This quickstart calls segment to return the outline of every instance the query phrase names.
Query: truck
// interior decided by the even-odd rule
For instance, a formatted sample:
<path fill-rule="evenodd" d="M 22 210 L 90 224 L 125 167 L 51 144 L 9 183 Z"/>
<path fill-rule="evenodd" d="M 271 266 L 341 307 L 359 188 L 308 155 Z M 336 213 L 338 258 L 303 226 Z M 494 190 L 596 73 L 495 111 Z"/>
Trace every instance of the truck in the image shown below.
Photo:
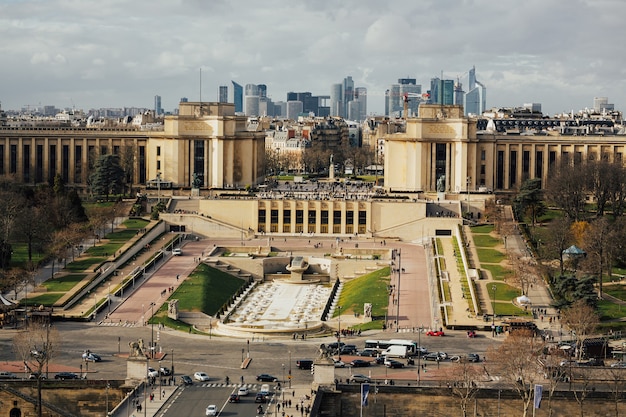
<path fill-rule="evenodd" d="M 407 351 L 407 346 L 393 345 L 381 352 L 381 356 L 385 356 L 387 358 L 395 357 L 400 358 L 405 358 L 408 356 Z"/>

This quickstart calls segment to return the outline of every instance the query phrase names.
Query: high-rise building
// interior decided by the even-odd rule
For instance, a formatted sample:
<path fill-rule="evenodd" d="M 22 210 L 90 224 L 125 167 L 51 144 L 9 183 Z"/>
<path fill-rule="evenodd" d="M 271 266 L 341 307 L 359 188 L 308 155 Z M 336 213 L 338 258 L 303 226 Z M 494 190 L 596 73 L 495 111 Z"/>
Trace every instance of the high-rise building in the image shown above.
<path fill-rule="evenodd" d="M 163 114 L 163 111 L 161 105 L 161 96 L 159 95 L 155 95 L 154 98 L 154 111 L 156 116 Z"/>
<path fill-rule="evenodd" d="M 419 105 L 421 101 L 421 96 L 422 88 L 420 84 L 416 84 L 416 79 L 409 78 L 398 79 L 398 84 L 392 84 L 387 91 L 386 98 L 386 115 L 397 117 L 403 116 L 404 106 L 404 96 L 407 95 L 408 100 L 408 109 L 409 115 L 417 115 Z"/>
<path fill-rule="evenodd" d="M 244 113 L 248 116 L 259 116 L 259 105 L 260 101 L 259 92 L 258 86 L 254 84 L 246 84 L 245 88 L 244 103 Z"/>
<path fill-rule="evenodd" d="M 330 99 L 330 116 L 337 116 L 342 117 L 343 102 L 343 98 L 342 91 L 343 86 L 340 82 L 331 86 Z"/>
<path fill-rule="evenodd" d="M 287 119 L 292 120 L 297 120 L 299 115 L 303 113 L 303 103 L 300 101 L 288 101 L 287 104 Z"/>
<path fill-rule="evenodd" d="M 480 115 L 486 110 L 486 89 L 484 85 L 477 80 L 475 74 L 475 67 L 471 68 L 468 74 L 468 91 L 465 95 L 464 100 L 465 115 L 473 114 L 476 115 Z"/>
<path fill-rule="evenodd" d="M 355 90 L 355 97 L 354 101 L 358 102 L 359 110 L 358 117 L 354 120 L 361 121 L 366 120 L 367 114 L 367 89 L 364 87 L 357 87 Z"/>
<path fill-rule="evenodd" d="M 605 111 L 613 111 L 614 109 L 614 104 L 610 103 L 608 103 L 608 97 L 594 97 L 594 111 L 598 113 L 601 113 Z"/>
<path fill-rule="evenodd" d="M 449 105 L 454 105 L 454 80 L 446 80 L 436 77 L 431 79 L 431 84 L 429 93 L 430 97 L 430 102 L 434 104 Z"/>
<path fill-rule="evenodd" d="M 354 100 L 354 82 L 351 76 L 347 76 L 343 81 L 342 86 L 343 112 L 341 115 L 342 117 L 346 117 L 348 113 L 348 107 L 350 102 Z"/>
<path fill-rule="evenodd" d="M 234 81 L 231 81 L 233 85 L 233 97 L 232 103 L 234 103 L 235 107 L 235 112 L 238 113 L 242 113 L 243 111 L 243 87 L 239 84 Z"/>
<path fill-rule="evenodd" d="M 218 102 L 223 103 L 227 103 L 228 101 L 228 86 L 219 86 L 218 101 Z"/>

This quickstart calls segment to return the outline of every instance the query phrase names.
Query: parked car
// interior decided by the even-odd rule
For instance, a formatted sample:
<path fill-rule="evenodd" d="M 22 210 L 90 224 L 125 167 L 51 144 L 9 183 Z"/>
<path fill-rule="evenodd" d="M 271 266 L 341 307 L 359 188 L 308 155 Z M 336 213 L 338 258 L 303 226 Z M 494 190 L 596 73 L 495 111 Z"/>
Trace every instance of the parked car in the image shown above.
<path fill-rule="evenodd" d="M 79 379 L 79 377 L 77 374 L 70 372 L 60 372 L 56 374 L 55 375 L 54 379 L 62 380 L 75 379 Z"/>
<path fill-rule="evenodd" d="M 230 394 L 228 402 L 229 401 L 231 403 L 239 403 L 240 401 L 239 395 L 237 394 Z"/>
<path fill-rule="evenodd" d="M 256 380 L 262 382 L 277 382 L 278 380 L 279 379 L 269 374 L 260 374 L 256 376 Z"/>
<path fill-rule="evenodd" d="M 480 362 L 480 357 L 478 354 L 472 353 L 468 353 L 467 356 L 467 358 L 469 362 L 473 362 L 475 363 Z"/>
<path fill-rule="evenodd" d="M 349 355 L 353 355 L 357 353 L 357 347 L 354 345 L 344 345 L 346 346 L 342 346 L 339 352 L 341 354 Z"/>
<path fill-rule="evenodd" d="M 370 366 L 370 363 L 371 362 L 360 359 L 356 359 L 350 362 L 350 363 L 352 367 L 366 367 Z"/>
<path fill-rule="evenodd" d="M 216 416 L 217 414 L 217 406 L 215 405 L 208 405 L 206 409 L 206 416 Z"/>
<path fill-rule="evenodd" d="M 361 374 L 354 374 L 350 377 L 349 381 L 359 383 L 367 383 L 371 382 L 371 378 Z"/>
<path fill-rule="evenodd" d="M 389 368 L 402 368 L 404 367 L 404 363 L 391 359 L 387 359 L 389 360 L 385 361 L 385 366 L 387 366 Z"/>
<path fill-rule="evenodd" d="M 31 373 L 30 373 L 28 378 L 32 380 L 33 379 L 38 379 L 38 378 L 42 379 L 46 379 L 46 375 L 42 374 L 44 373 L 37 372 L 33 372 Z M 1 376 L 1 372 L 0 374 Z"/>
<path fill-rule="evenodd" d="M 444 331 L 440 330 L 429 330 L 431 331 L 427 331 L 426 334 L 428 336 L 443 336 L 445 335 Z"/>
<path fill-rule="evenodd" d="M 238 389 L 238 395 L 241 396 L 247 396 L 249 393 L 248 388 L 244 386 L 243 386 Z"/>
<path fill-rule="evenodd" d="M 467 331 L 467 337 L 471 338 L 475 338 L 477 335 L 475 331 L 471 330 Z"/>
<path fill-rule="evenodd" d="M 14 373 L 7 371 L 0 371 L 0 379 L 17 379 L 17 377 Z M 33 378 L 31 379 L 35 379 L 37 378 Z"/>
<path fill-rule="evenodd" d="M 195 372 L 194 375 L 194 379 L 198 381 L 209 381 L 210 378 L 209 377 L 205 372 Z"/>
<path fill-rule="evenodd" d="M 183 385 L 193 385 L 193 380 L 188 375 L 184 375 L 180 377 Z"/>
<path fill-rule="evenodd" d="M 171 375 L 171 372 L 169 368 L 165 367 L 160 367 L 159 371 L 162 377 L 163 376 L 167 376 Z"/>
<path fill-rule="evenodd" d="M 329 344 L 328 343 L 327 348 L 333 350 L 337 350 L 346 345 L 345 344 L 344 342 L 333 342 Z"/>
<path fill-rule="evenodd" d="M 370 357 L 375 357 L 378 355 L 378 351 L 375 349 L 369 349 L 367 348 L 358 353 L 359 356 Z"/>
<path fill-rule="evenodd" d="M 424 360 L 439 361 L 444 360 L 448 358 L 448 355 L 444 352 L 432 352 L 430 353 L 429 353 L 423 357 Z"/>
<path fill-rule="evenodd" d="M 148 377 L 151 378 L 158 378 L 159 376 L 159 372 L 153 368 L 151 367 L 149 367 L 148 370 Z"/>
<path fill-rule="evenodd" d="M 102 360 L 100 356 L 92 352 L 88 351 L 87 351 L 82 354 L 82 359 L 85 361 L 95 362 L 99 362 Z"/>
<path fill-rule="evenodd" d="M 183 254 L 183 253 L 182 249 L 178 248 L 176 248 L 172 250 L 172 255 L 177 256 L 182 256 Z"/>
<path fill-rule="evenodd" d="M 345 363 L 342 361 L 338 360 L 334 360 L 334 367 L 337 368 L 343 368 L 345 367 Z"/>

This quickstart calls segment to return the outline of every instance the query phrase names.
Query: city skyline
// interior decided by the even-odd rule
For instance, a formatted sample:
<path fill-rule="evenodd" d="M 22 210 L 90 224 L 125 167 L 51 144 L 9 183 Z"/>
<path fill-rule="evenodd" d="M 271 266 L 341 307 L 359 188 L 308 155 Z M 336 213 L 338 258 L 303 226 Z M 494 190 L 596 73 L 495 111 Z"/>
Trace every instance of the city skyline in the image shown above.
<path fill-rule="evenodd" d="M 546 115 L 593 107 L 593 97 L 609 96 L 617 109 L 625 107 L 625 78 L 621 57 L 610 39 L 620 39 L 626 32 L 619 18 L 626 5 L 618 0 L 530 2 L 512 5 L 479 0 L 462 2 L 451 7 L 441 2 L 423 3 L 400 0 L 384 4 L 372 1 L 322 2 L 311 3 L 270 0 L 260 4 L 241 0 L 230 3 L 182 0 L 157 7 L 147 2 L 109 2 L 93 7 L 89 1 L 0 1 L 0 20 L 3 33 L 0 102 L 3 109 L 19 109 L 25 106 L 54 105 L 60 108 L 142 107 L 153 108 L 155 96 L 161 96 L 164 111 L 173 111 L 182 96 L 192 101 L 218 101 L 219 85 L 266 84 L 268 97 L 275 101 L 284 101 L 289 91 L 308 91 L 315 95 L 330 95 L 332 85 L 351 75 L 355 86 L 367 88 L 367 114 L 384 114 L 386 89 L 399 78 L 412 77 L 425 89 L 431 78 L 466 79 L 470 68 L 476 67 L 476 78 L 488 88 L 487 108 L 539 102 Z M 462 87 L 468 92 L 467 80 Z"/>

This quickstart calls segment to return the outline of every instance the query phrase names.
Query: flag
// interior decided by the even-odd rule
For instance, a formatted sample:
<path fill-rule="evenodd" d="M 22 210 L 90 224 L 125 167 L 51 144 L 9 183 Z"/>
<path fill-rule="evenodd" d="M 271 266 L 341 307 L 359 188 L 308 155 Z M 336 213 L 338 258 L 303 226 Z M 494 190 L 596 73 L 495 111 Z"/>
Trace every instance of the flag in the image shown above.
<path fill-rule="evenodd" d="M 542 398 L 543 386 L 541 385 L 536 384 L 534 387 L 534 407 L 537 409 L 541 408 L 540 407 L 541 402 Z"/>
<path fill-rule="evenodd" d="M 363 406 L 367 406 L 368 404 L 368 396 L 369 394 L 370 384 L 366 383 L 362 383 L 364 384 L 361 384 L 361 405 Z"/>

